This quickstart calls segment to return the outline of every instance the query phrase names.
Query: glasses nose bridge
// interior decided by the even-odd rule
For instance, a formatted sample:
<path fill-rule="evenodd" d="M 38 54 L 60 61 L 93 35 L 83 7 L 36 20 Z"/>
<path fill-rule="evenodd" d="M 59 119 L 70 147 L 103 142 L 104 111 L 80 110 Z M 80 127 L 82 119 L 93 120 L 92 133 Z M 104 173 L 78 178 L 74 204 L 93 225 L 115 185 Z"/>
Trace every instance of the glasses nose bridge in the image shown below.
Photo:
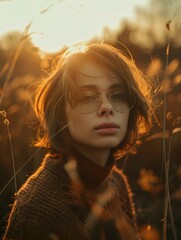
<path fill-rule="evenodd" d="M 101 106 L 104 102 L 106 98 L 106 100 L 111 106 L 112 106 L 110 98 L 111 97 L 111 93 L 103 93 L 105 94 L 101 94 L 99 95 L 99 99 Z"/>

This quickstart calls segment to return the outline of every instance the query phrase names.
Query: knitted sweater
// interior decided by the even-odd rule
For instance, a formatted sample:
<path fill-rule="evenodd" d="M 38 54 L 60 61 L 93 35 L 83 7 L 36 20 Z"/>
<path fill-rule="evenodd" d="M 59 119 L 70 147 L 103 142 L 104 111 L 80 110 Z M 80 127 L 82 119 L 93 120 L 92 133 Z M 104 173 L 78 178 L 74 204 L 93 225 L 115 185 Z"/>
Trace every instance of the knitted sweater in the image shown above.
<path fill-rule="evenodd" d="M 122 171 L 117 169 L 115 166 L 113 157 L 110 157 L 106 166 L 102 167 L 96 164 L 83 156 L 77 154 L 71 157 L 62 157 L 54 158 L 47 155 L 42 164 L 38 169 L 27 181 L 21 188 L 18 193 L 8 220 L 6 231 L 3 239 L 6 240 L 99 240 L 118 240 L 123 239 L 125 240 L 138 239 L 136 231 L 135 212 L 132 200 L 131 192 L 126 178 Z"/>

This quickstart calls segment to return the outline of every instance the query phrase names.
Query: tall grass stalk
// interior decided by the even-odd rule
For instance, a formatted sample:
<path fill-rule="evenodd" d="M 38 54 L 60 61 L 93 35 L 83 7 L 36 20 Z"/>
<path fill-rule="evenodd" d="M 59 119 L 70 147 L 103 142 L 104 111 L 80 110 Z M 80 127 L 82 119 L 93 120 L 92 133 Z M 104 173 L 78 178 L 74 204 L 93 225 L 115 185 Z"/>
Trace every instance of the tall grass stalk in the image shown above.
<path fill-rule="evenodd" d="M 178 240 L 177 239 L 173 214 L 170 197 L 169 180 L 169 170 L 171 158 L 172 137 L 172 131 L 173 130 L 169 131 L 168 152 L 167 149 L 166 140 L 168 131 L 167 130 L 166 126 L 167 112 L 167 94 L 168 74 L 168 66 L 169 62 L 170 46 L 171 42 L 169 39 L 169 41 L 166 48 L 166 73 L 165 75 L 166 79 L 166 83 L 164 92 L 163 107 L 163 156 L 165 180 L 165 189 L 164 208 L 163 227 L 163 231 L 162 240 L 167 240 L 167 230 L 168 216 L 168 212 L 170 217 L 172 229 L 174 237 L 174 240 Z M 171 21 L 168 21 L 166 25 L 167 30 L 170 32 L 170 27 Z"/>
<path fill-rule="evenodd" d="M 13 169 L 13 175 L 14 183 L 15 191 L 16 193 L 18 189 L 17 186 L 16 172 L 15 165 L 14 153 L 13 149 L 12 140 L 9 127 L 9 120 L 7 119 L 7 115 L 5 111 L 0 111 L 0 113 L 4 118 L 4 123 L 6 126 L 7 131 L 8 135 L 9 142 L 10 146 L 11 157 Z M 1 191 L 0 193 L 1 195 Z"/>
<path fill-rule="evenodd" d="M 32 25 L 33 19 L 25 26 L 25 27 L 19 42 L 19 44 L 11 61 L 8 61 L 1 70 L 0 73 L 0 79 L 7 71 L 7 75 L 1 92 L 0 99 L 0 114 L 5 118 L 4 122 L 6 126 L 10 145 L 11 154 L 13 169 L 13 175 L 12 177 L 6 184 L 0 192 L 1 195 L 2 193 L 11 182 L 13 179 L 15 182 L 15 192 L 17 192 L 17 181 L 16 176 L 32 158 L 40 151 L 39 149 L 22 165 L 18 171 L 15 170 L 15 163 L 13 147 L 10 131 L 9 126 L 9 121 L 6 117 L 6 111 L 2 109 L 1 111 L 1 109 L 3 105 L 2 103 L 5 96 L 8 85 L 12 77 L 18 59 L 25 42 L 27 39 L 32 33 L 29 32 L 30 29 Z M 62 2 L 63 0 L 57 1 L 59 0 L 56 0 L 51 4 L 47 7 L 42 10 L 39 11 L 39 14 L 43 14 L 45 13 L 56 4 Z M 65 127 L 59 130 L 55 135 L 62 131 L 66 126 Z"/>
<path fill-rule="evenodd" d="M 8 71 L 2 91 L 0 98 L 0 105 L 1 105 L 6 92 L 7 87 L 9 82 L 11 78 L 16 65 L 18 59 L 22 49 L 25 41 L 28 36 L 28 32 L 31 25 L 31 21 L 25 28 L 21 38 L 20 41 L 20 42 L 17 48 L 13 58 L 11 62 L 10 62 L 8 67 L 9 71 Z M 7 66 L 6 64 L 4 68 L 7 68 Z M 4 72 L 3 69 L 2 72 Z"/>
<path fill-rule="evenodd" d="M 36 157 L 36 155 L 40 150 L 40 148 L 32 154 L 30 158 L 27 159 L 27 161 L 25 161 L 23 165 L 16 171 L 14 173 L 12 178 L 10 178 L 10 179 L 3 188 L 2 190 L 1 188 L 0 194 L 2 194 L 2 193 L 8 186 L 12 181 L 16 179 L 16 177 L 21 170 L 32 160 L 35 155 Z M 49 138 L 51 139 L 66 128 L 67 128 L 69 124 L 66 125 L 60 129 L 54 134 Z"/>

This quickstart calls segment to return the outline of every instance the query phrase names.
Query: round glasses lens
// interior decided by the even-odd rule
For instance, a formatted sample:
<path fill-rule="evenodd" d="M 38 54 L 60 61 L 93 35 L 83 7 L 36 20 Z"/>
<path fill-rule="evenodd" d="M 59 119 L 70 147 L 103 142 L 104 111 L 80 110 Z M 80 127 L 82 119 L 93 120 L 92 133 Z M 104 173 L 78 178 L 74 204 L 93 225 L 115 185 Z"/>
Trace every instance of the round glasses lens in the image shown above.
<path fill-rule="evenodd" d="M 98 93 L 91 91 L 80 91 L 77 97 L 75 107 L 76 110 L 81 113 L 90 113 L 98 109 L 98 108 L 100 104 L 100 98 Z"/>
<path fill-rule="evenodd" d="M 73 98 L 72 104 L 71 104 L 74 109 L 81 113 L 90 113 L 95 111 L 100 107 L 101 101 L 100 95 L 97 92 L 85 90 L 83 90 L 76 94 Z M 120 90 L 116 90 L 106 95 L 108 95 L 107 97 L 114 110 L 121 113 L 124 112 L 128 111 L 135 105 L 133 104 L 130 106 L 128 103 L 127 97 L 124 91 Z"/>
<path fill-rule="evenodd" d="M 128 102 L 127 97 L 124 91 L 120 90 L 115 90 L 117 91 L 114 91 L 110 94 L 109 99 L 110 102 L 114 110 L 118 112 L 124 112 L 129 111 L 132 107 L 132 106 L 130 107 Z"/>

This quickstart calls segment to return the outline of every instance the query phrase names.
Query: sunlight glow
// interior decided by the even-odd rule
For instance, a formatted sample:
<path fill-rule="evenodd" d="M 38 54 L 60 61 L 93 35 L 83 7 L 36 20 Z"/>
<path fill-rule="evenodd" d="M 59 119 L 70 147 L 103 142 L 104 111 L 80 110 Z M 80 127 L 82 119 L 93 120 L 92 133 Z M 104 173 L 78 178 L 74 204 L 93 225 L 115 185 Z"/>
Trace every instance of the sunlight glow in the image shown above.
<path fill-rule="evenodd" d="M 59 50 L 63 46 L 88 40 L 95 36 L 101 36 L 102 33 L 105 26 L 107 26 L 114 30 L 120 27 L 120 23 L 123 18 L 132 18 L 134 13 L 134 8 L 139 1 L 133 0 L 128 1 L 126 0 L 113 0 L 109 1 L 101 0 L 44 0 L 39 1 L 35 0 L 12 0 L 10 1 L 0 1 L 0 33 L 1 35 L 9 31 L 16 30 L 22 31 L 30 22 L 31 24 L 30 32 L 34 44 L 42 49 L 42 50 L 52 52 Z M 140 0 L 138 5 L 145 4 L 148 0 Z"/>

